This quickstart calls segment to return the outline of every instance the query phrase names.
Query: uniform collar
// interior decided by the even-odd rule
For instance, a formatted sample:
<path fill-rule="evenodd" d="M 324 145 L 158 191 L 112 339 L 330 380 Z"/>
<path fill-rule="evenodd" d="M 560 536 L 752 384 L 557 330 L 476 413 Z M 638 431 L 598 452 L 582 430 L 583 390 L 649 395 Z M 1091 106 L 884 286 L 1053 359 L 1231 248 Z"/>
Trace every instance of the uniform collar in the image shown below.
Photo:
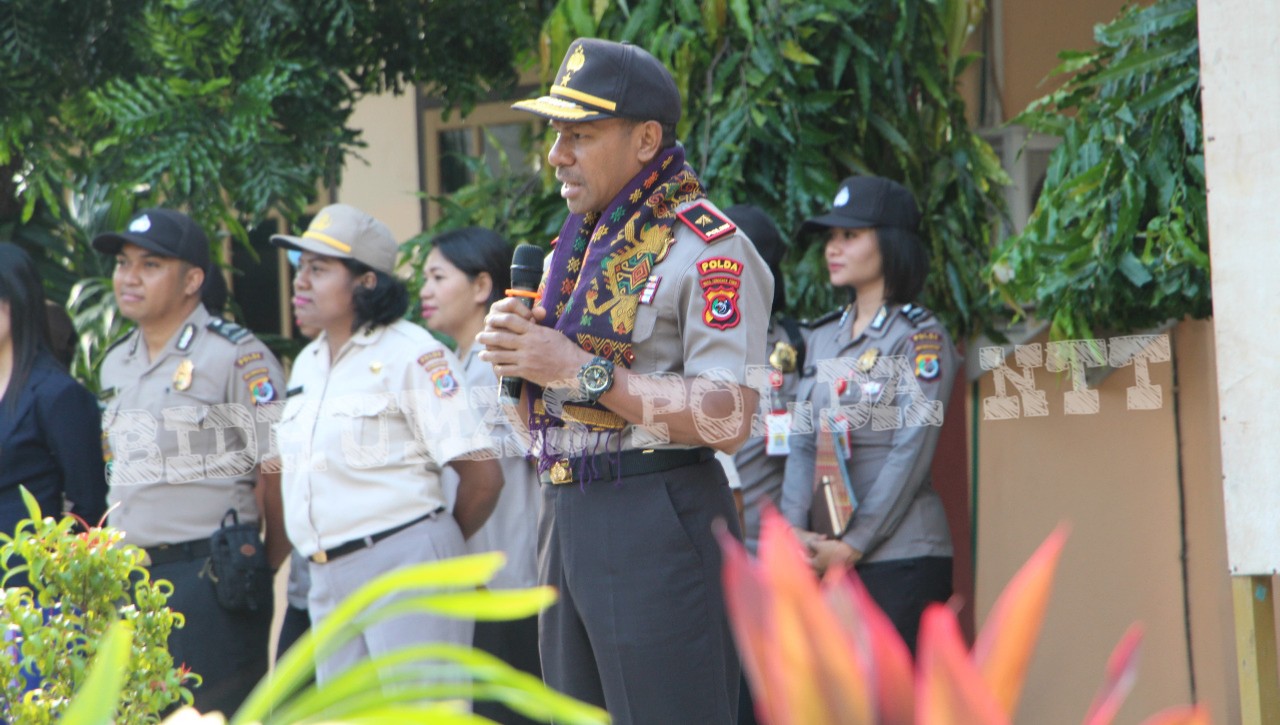
<path fill-rule="evenodd" d="M 868 325 L 855 341 L 863 339 L 878 339 L 883 338 L 890 326 L 899 306 L 885 302 L 877 311 Z M 854 315 L 856 311 L 855 303 L 850 303 L 842 317 L 840 328 L 850 334 L 854 323 Z"/>
<path fill-rule="evenodd" d="M 356 347 L 366 347 L 376 344 L 394 322 L 387 325 L 367 326 L 361 328 L 354 333 L 339 350 L 334 360 L 328 360 L 328 354 L 329 346 L 327 340 L 327 333 L 322 331 L 313 342 L 314 347 L 313 355 L 317 356 L 322 355 L 321 350 L 325 351 L 324 356 L 327 362 L 331 366 L 346 356 Z"/>
<path fill-rule="evenodd" d="M 150 362 L 153 366 L 172 354 L 184 357 L 189 356 L 212 317 L 202 304 L 197 304 L 156 358 Z M 128 355 L 131 359 L 139 354 L 141 345 L 144 339 L 143 331 L 139 328 L 135 330 Z"/>

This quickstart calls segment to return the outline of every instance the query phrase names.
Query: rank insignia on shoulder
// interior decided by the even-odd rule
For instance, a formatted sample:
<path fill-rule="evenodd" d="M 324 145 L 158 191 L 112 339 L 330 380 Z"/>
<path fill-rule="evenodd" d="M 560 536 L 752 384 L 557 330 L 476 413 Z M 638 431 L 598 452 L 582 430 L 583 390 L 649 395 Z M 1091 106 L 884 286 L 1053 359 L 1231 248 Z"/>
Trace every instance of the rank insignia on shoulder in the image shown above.
<path fill-rule="evenodd" d="M 902 306 L 902 313 L 914 326 L 931 314 L 928 309 L 911 303 Z"/>
<path fill-rule="evenodd" d="M 287 397 L 292 397 L 297 395 L 301 395 L 304 391 L 304 386 L 299 386 L 289 388 L 286 393 Z"/>
<path fill-rule="evenodd" d="M 699 202 L 678 213 L 678 218 L 695 232 L 705 242 L 710 243 L 731 233 L 736 230 L 736 226 L 718 212 L 713 209 L 705 202 Z"/>
<path fill-rule="evenodd" d="M 235 323 L 229 322 L 221 318 L 215 318 L 208 323 L 207 328 L 233 343 L 238 343 L 246 338 L 251 334 L 250 330 Z"/>

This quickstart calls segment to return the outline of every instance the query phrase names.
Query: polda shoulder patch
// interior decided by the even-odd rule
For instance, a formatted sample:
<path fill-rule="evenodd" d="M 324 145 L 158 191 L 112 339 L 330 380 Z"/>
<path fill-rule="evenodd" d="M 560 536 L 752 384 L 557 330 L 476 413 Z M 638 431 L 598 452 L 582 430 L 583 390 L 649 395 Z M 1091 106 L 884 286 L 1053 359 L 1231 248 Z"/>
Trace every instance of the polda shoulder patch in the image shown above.
<path fill-rule="evenodd" d="M 734 224 L 705 202 L 698 202 L 677 214 L 678 218 L 695 232 L 707 244 L 734 232 L 737 228 Z"/>

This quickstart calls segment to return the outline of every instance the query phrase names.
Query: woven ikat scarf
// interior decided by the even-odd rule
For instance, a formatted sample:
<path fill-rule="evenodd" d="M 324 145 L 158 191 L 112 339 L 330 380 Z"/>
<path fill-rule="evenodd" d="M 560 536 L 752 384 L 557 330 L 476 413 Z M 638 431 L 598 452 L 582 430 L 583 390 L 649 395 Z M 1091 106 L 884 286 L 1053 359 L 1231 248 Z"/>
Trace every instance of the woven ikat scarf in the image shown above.
<path fill-rule="evenodd" d="M 672 229 L 679 205 L 705 198 L 700 180 L 686 162 L 683 148 L 679 145 L 656 156 L 613 200 L 604 211 L 568 216 L 555 243 L 543 288 L 541 305 L 549 312 L 543 323 L 566 335 L 586 351 L 612 361 L 618 367 L 630 368 L 634 360 L 631 340 L 634 330 L 640 296 L 655 265 L 663 260 L 674 238 Z M 602 406 L 570 402 L 563 407 L 567 417 L 594 432 L 618 431 L 626 424 L 622 418 Z M 530 429 L 535 433 L 563 426 L 565 421 L 544 411 L 541 387 L 531 386 Z M 541 471 L 550 466 L 555 456 L 539 455 Z"/>

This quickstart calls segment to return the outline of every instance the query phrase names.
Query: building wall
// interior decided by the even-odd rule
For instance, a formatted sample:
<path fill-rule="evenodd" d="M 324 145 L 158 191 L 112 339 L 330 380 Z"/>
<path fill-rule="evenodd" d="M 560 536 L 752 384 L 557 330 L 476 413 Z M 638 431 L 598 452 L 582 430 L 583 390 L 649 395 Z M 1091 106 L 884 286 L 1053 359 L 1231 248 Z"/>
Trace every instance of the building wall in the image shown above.
<path fill-rule="evenodd" d="M 1150 365 L 1152 384 L 1162 387 L 1163 405 L 1155 411 L 1128 410 L 1125 390 L 1135 384 L 1133 368 L 1116 370 L 1098 385 L 1099 407 L 1097 414 L 1067 415 L 1063 394 L 1072 388 L 1068 377 L 1039 368 L 1035 373 L 1036 387 L 1048 395 L 1048 416 L 1002 420 L 979 419 L 978 436 L 976 611 L 981 624 L 1005 584 L 1055 525 L 1065 522 L 1072 528 L 1022 700 L 1020 720 L 1027 722 L 1070 722 L 1083 717 L 1101 679 L 1109 653 L 1130 625 L 1140 621 L 1146 629 L 1138 681 L 1117 722 L 1135 722 L 1165 707 L 1191 702 L 1193 672 L 1197 699 L 1210 705 L 1216 722 L 1237 722 L 1230 589 L 1226 568 L 1211 324 L 1187 321 L 1169 332 L 1175 360 Z M 980 378 L 978 404 L 995 393 L 994 375 Z M 1184 540 L 1189 559 L 1185 577 L 1181 562 Z M 1176 363 L 1179 388 L 1172 385 Z"/>
<path fill-rule="evenodd" d="M 418 117 L 413 92 L 400 95 L 366 96 L 357 104 L 350 125 L 362 131 L 362 138 L 367 145 L 359 154 L 348 158 L 335 201 L 352 205 L 363 210 L 387 224 L 396 240 L 402 242 L 422 231 L 421 204 L 417 193 L 420 189 L 418 138 Z"/>
<path fill-rule="evenodd" d="M 1000 88 L 1005 120 L 1011 119 L 1027 107 L 1031 102 L 1053 90 L 1057 82 L 1053 79 L 1042 83 L 1059 62 L 1057 55 L 1060 51 L 1087 49 L 1094 46 L 1093 29 L 1095 25 L 1113 19 L 1127 3 L 1122 0 L 1074 0 L 1068 3 L 1057 0 L 999 0 L 1001 36 L 1003 43 L 1003 81 Z M 1149 0 L 1136 4 L 1149 5 Z"/>

